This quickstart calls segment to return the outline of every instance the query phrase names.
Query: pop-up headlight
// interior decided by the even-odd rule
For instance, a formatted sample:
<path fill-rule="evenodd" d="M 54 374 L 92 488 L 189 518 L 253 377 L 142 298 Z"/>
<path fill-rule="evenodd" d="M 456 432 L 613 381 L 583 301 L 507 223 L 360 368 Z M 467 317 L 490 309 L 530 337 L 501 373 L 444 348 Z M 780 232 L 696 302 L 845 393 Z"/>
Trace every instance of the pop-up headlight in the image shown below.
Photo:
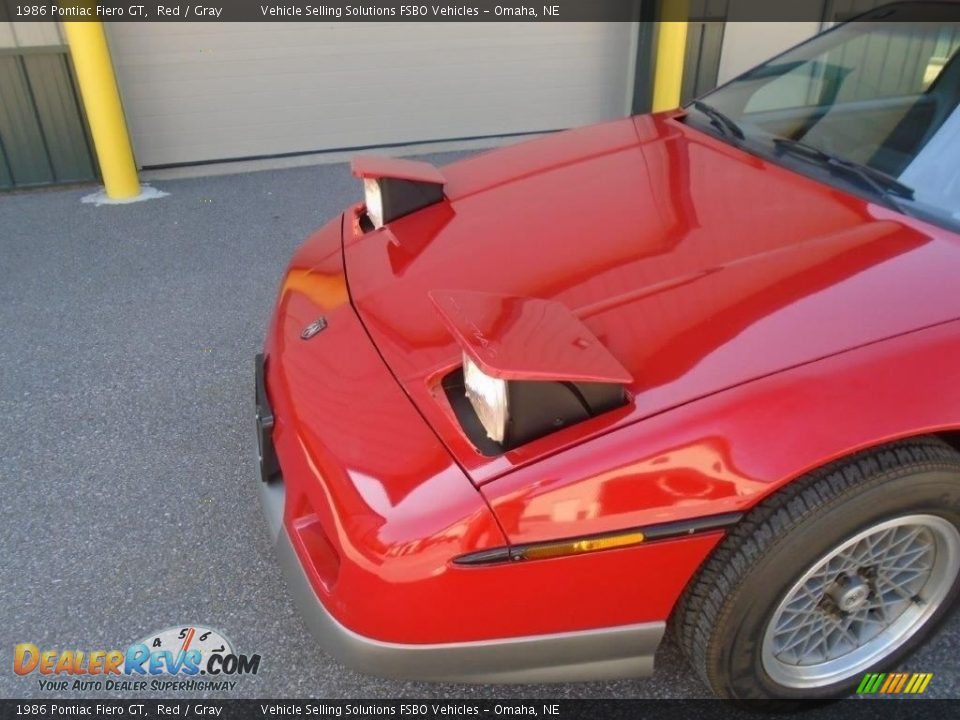
<path fill-rule="evenodd" d="M 453 410 L 466 434 L 484 455 L 497 455 L 568 426 L 622 406 L 628 401 L 623 385 L 615 383 L 506 379 L 492 377 L 479 368 L 465 353 L 462 367 L 444 377 L 442 385 Z"/>
<path fill-rule="evenodd" d="M 570 310 L 556 301 L 461 290 L 434 290 L 429 293 L 447 328 L 461 347 L 462 364 L 443 377 L 442 386 L 451 407 L 465 434 L 482 454 L 494 456 L 562 429 L 623 406 L 629 401 L 626 386 L 633 377 Z"/>
<path fill-rule="evenodd" d="M 488 437 L 495 442 L 501 443 L 505 440 L 509 409 L 507 381 L 486 375 L 464 352 L 463 359 L 463 380 L 466 395 Z"/>
<path fill-rule="evenodd" d="M 443 196 L 444 177 L 437 168 L 426 162 L 368 156 L 354 158 L 352 165 L 353 174 L 363 179 L 366 216 L 373 228 L 379 228 L 396 219 L 441 201 Z"/>

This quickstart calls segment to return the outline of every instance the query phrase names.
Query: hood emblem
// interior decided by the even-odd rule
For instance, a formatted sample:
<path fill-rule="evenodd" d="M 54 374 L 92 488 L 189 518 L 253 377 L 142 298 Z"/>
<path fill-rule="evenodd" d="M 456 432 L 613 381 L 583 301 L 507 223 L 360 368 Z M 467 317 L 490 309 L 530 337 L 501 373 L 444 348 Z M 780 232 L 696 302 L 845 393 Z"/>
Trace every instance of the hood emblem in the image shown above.
<path fill-rule="evenodd" d="M 328 323 L 325 317 L 320 317 L 320 318 L 306 326 L 302 331 L 300 335 L 301 339 L 306 340 L 310 339 L 322 331 L 327 327 Z"/>

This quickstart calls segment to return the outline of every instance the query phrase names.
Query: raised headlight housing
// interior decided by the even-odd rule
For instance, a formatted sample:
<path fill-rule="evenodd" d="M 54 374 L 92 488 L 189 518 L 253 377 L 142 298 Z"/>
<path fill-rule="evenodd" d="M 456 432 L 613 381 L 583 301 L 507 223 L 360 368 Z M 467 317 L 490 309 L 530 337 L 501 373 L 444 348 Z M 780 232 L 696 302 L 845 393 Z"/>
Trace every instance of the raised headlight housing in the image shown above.
<path fill-rule="evenodd" d="M 444 391 L 465 433 L 483 455 L 494 456 L 571 425 L 627 404 L 627 395 L 623 386 L 615 383 L 522 380 L 509 380 L 493 377 L 484 372 L 464 353 L 462 367 L 448 374 L 443 381 Z"/>
<path fill-rule="evenodd" d="M 352 160 L 352 172 L 363 180 L 364 190 L 366 230 L 379 228 L 399 218 L 431 205 L 441 202 L 443 198 L 444 177 L 436 167 L 421 161 L 371 156 L 362 156 Z"/>
<path fill-rule="evenodd" d="M 628 403 L 627 386 L 633 377 L 570 309 L 555 300 L 498 294 L 471 290 L 432 290 L 429 294 L 442 320 L 461 349 L 462 365 L 444 377 L 441 384 L 465 434 L 482 454 L 494 456 L 566 427 L 622 406 Z"/>

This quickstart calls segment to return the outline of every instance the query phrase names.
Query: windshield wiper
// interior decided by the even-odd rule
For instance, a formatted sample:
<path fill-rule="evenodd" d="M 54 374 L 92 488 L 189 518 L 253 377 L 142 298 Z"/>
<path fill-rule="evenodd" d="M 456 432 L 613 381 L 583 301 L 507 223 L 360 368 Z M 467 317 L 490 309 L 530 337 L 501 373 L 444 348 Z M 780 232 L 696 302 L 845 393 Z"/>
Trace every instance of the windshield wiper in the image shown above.
<path fill-rule="evenodd" d="M 719 110 L 708 104 L 698 100 L 692 102 L 693 107 L 705 115 L 710 119 L 710 124 L 717 128 L 725 134 L 728 134 L 739 140 L 743 140 L 745 137 L 744 133 L 740 126 L 731 118 Z"/>
<path fill-rule="evenodd" d="M 825 167 L 832 171 L 843 173 L 855 179 L 868 188 L 890 208 L 903 213 L 903 209 L 891 196 L 909 200 L 914 200 L 914 190 L 893 177 L 883 172 L 827 152 L 802 142 L 786 138 L 776 138 L 772 141 L 778 150 L 795 154 Z"/>

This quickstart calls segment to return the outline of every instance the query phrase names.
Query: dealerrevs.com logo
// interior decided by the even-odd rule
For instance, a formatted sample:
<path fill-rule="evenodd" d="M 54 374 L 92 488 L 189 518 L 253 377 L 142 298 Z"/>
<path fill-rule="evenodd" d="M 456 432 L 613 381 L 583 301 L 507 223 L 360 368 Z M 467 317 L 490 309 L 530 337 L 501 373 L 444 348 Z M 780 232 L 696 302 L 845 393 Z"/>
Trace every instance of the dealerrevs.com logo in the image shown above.
<path fill-rule="evenodd" d="M 184 626 L 170 628 L 147 636 L 123 650 L 62 650 L 42 649 L 32 643 L 19 643 L 14 648 L 13 669 L 18 676 L 35 676 L 42 691 L 160 691 L 233 690 L 237 683 L 236 676 L 254 675 L 259 671 L 261 655 L 236 653 L 230 641 L 220 632 L 200 626 Z"/>

